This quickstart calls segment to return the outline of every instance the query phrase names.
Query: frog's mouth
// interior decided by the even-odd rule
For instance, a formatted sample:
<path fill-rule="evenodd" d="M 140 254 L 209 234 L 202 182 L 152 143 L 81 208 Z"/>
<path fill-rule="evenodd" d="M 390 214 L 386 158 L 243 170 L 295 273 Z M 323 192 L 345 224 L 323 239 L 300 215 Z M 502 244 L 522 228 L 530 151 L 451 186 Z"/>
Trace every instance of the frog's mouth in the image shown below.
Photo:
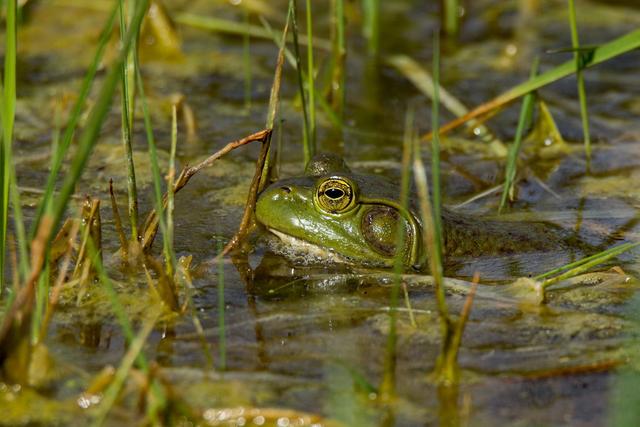
<path fill-rule="evenodd" d="M 352 264 L 351 260 L 329 249 L 319 246 L 297 237 L 292 236 L 277 230 L 271 228 L 267 228 L 269 232 L 276 236 L 279 240 L 278 244 L 272 244 L 271 249 L 275 252 L 289 258 L 301 261 L 301 257 L 309 263 L 316 263 L 321 261 L 326 262 L 343 263 Z"/>

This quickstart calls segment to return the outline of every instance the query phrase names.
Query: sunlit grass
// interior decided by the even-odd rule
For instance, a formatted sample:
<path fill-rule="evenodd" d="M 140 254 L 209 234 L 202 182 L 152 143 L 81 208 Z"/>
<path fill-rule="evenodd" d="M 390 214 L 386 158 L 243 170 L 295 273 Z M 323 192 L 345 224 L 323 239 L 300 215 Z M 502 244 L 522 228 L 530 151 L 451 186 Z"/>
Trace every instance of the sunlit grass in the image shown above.
<path fill-rule="evenodd" d="M 404 269 L 406 260 L 404 260 L 407 231 L 403 220 L 404 216 L 400 214 L 396 229 L 395 243 L 396 253 L 393 266 L 394 279 L 389 300 L 389 329 L 386 347 L 382 382 L 380 386 L 380 392 L 382 400 L 387 401 L 395 397 L 396 346 L 397 338 L 396 326 L 397 322 L 397 312 L 401 283 L 401 275 Z M 402 173 L 401 178 L 399 204 L 401 212 L 408 212 L 409 200 L 411 171 L 415 133 L 414 128 L 414 111 L 411 106 L 405 115 L 405 128 L 403 141 L 402 162 Z"/>
<path fill-rule="evenodd" d="M 517 166 L 518 155 L 520 151 L 521 145 L 525 130 L 529 127 L 532 119 L 535 104 L 536 96 L 535 92 L 531 92 L 524 96 L 521 108 L 517 127 L 514 141 L 509 148 L 506 167 L 505 168 L 505 181 L 498 211 L 500 214 L 505 207 L 508 199 L 511 199 L 514 188 Z M 537 58 L 533 64 L 531 70 L 530 78 L 534 78 L 537 73 L 539 63 Z"/>
<path fill-rule="evenodd" d="M 583 51 L 581 53 L 577 27 L 575 4 L 574 0 L 568 0 L 569 10 L 569 19 L 571 32 L 572 46 L 574 50 L 574 55 L 576 66 L 576 74 L 582 123 L 585 152 L 588 163 L 591 158 L 591 143 L 585 86 L 584 78 L 584 74 L 582 70 L 585 60 L 583 57 Z"/>
<path fill-rule="evenodd" d="M 370 54 L 375 55 L 379 54 L 380 44 L 380 10 L 382 6 L 382 0 L 362 0 L 363 18 L 363 32 L 364 36 L 367 41 L 368 50 Z"/>
<path fill-rule="evenodd" d="M 125 156 L 125 160 L 127 171 L 128 213 L 131 232 L 131 241 L 137 241 L 138 237 L 138 202 L 135 167 L 133 158 L 132 141 L 132 134 L 134 118 L 135 102 L 135 87 L 136 71 L 135 73 L 137 50 L 137 37 L 133 39 L 128 55 L 122 65 L 122 73 L 121 77 L 122 81 L 121 112 L 122 134 L 122 140 Z M 119 0 L 119 9 L 120 41 L 122 43 L 127 25 L 126 21 L 125 0 Z M 132 5 L 134 4 L 133 0 L 128 1 L 130 15 Z"/>
<path fill-rule="evenodd" d="M 2 144 L 0 148 L 0 176 L 2 180 L 0 187 L 0 295 L 4 287 L 5 258 L 8 223 L 9 202 L 11 197 L 10 192 L 14 193 L 13 202 L 19 201 L 15 183 L 15 172 L 13 168 L 12 150 L 13 138 L 13 129 L 15 117 L 16 91 L 17 11 L 17 0 L 7 0 L 5 11 L 6 22 L 5 41 L 4 79 L 3 86 L 0 91 L 2 95 L 1 115 L 2 127 Z M 21 258 L 26 257 L 23 239 L 21 250 Z M 14 204 L 14 215 L 20 211 L 20 205 Z M 16 223 L 23 220 L 16 217 Z M 21 223 L 16 226 L 22 227 Z"/>
<path fill-rule="evenodd" d="M 312 15 L 311 0 L 306 0 L 306 20 L 308 40 L 309 40 L 307 48 L 307 80 L 308 100 L 309 122 L 309 145 L 305 152 L 305 164 L 315 152 L 316 140 L 316 106 L 315 73 L 314 59 L 313 42 L 313 22 Z"/>

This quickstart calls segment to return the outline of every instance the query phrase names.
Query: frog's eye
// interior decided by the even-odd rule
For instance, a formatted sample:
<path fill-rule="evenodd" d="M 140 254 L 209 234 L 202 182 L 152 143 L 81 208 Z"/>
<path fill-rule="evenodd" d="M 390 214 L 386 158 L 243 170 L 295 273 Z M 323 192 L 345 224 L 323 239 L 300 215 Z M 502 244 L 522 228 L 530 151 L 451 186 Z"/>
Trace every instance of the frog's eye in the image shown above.
<path fill-rule="evenodd" d="M 321 209 L 330 213 L 339 213 L 349 209 L 349 208 L 353 206 L 354 198 L 354 188 L 347 180 L 339 178 L 329 178 L 319 184 L 315 195 L 316 203 Z"/>

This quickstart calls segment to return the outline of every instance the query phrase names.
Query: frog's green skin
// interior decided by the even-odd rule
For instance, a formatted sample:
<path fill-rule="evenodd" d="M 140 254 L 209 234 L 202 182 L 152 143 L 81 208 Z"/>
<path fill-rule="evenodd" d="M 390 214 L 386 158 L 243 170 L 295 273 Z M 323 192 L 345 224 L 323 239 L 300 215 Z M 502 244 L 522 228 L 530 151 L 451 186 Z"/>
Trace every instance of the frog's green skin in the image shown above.
<path fill-rule="evenodd" d="M 307 166 L 304 176 L 280 180 L 269 186 L 260 194 L 256 207 L 256 219 L 297 252 L 309 252 L 322 259 L 367 266 L 392 267 L 396 254 L 403 260 L 404 266 L 420 270 L 427 269 L 427 255 L 423 242 L 423 228 L 415 203 L 407 210 L 401 208 L 399 201 L 399 188 L 380 176 L 353 174 L 341 158 L 327 154 L 321 154 L 314 157 Z M 503 253 L 517 253 L 525 251 L 556 249 L 565 243 L 560 228 L 542 223 L 521 224 L 482 220 L 443 209 L 442 218 L 445 251 L 448 257 L 461 257 Z M 348 184 L 353 190 L 352 200 L 345 209 L 333 212 L 321 203 L 320 197 L 327 197 L 323 190 L 330 189 L 334 182 Z M 398 220 L 402 225 L 404 243 L 396 250 Z"/>

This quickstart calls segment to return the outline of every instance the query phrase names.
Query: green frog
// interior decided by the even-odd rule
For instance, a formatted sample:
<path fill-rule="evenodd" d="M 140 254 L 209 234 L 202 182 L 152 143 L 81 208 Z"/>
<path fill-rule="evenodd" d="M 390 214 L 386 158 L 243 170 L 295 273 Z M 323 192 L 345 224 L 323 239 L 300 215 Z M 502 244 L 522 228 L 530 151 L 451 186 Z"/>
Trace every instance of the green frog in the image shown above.
<path fill-rule="evenodd" d="M 266 188 L 259 196 L 256 207 L 256 219 L 280 239 L 279 252 L 299 257 L 301 253 L 316 261 L 328 261 L 356 265 L 387 268 L 392 267 L 398 256 L 406 268 L 424 272 L 428 267 L 428 255 L 423 240 L 423 225 L 414 199 L 406 210 L 399 202 L 399 187 L 383 177 L 353 173 L 341 157 L 327 153 L 315 155 L 306 167 L 304 176 L 279 180 Z M 545 223 L 519 223 L 485 220 L 444 208 L 442 214 L 444 249 L 448 259 L 496 254 L 511 254 L 529 251 L 542 251 L 557 250 L 568 245 L 570 237 L 559 227 Z M 402 232 L 403 239 L 398 239 L 398 230 Z"/>

